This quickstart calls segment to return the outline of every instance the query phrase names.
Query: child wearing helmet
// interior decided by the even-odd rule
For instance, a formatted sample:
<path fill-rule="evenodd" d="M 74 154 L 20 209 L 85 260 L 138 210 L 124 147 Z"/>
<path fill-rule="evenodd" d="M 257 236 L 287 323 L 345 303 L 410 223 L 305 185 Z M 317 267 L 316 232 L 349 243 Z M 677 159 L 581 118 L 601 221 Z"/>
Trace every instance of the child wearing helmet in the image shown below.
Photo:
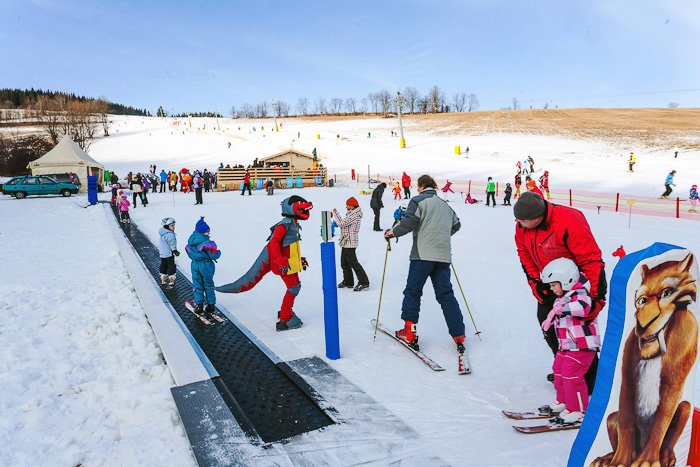
<path fill-rule="evenodd" d="M 131 204 L 128 200 L 126 195 L 121 192 L 120 191 L 121 195 L 119 203 L 120 219 L 122 223 L 126 224 L 130 223 L 129 208 Z"/>
<path fill-rule="evenodd" d="M 160 273 L 161 285 L 172 287 L 175 285 L 176 275 L 176 267 L 174 257 L 180 254 L 177 248 L 177 243 L 175 231 L 175 220 L 171 217 L 167 217 L 162 220 L 159 232 L 160 239 L 159 244 L 160 268 Z"/>
<path fill-rule="evenodd" d="M 191 272 L 193 287 L 195 305 L 194 310 L 195 314 L 202 315 L 207 319 L 213 316 L 216 310 L 215 306 L 216 300 L 213 277 L 215 272 L 215 262 L 221 257 L 221 252 L 216 244 L 210 237 L 210 229 L 203 216 L 196 224 L 195 230 L 189 238 L 186 247 L 186 252 L 191 260 Z"/>
<path fill-rule="evenodd" d="M 503 205 L 506 206 L 511 206 L 511 202 L 512 188 L 510 184 L 511 183 L 506 183 L 506 187 L 504 190 L 504 196 Z"/>
<path fill-rule="evenodd" d="M 699 198 L 697 190 L 697 186 L 695 183 L 691 188 L 689 194 L 689 201 L 691 205 L 691 207 L 688 212 L 695 213 L 697 212 L 696 207 Z"/>
<path fill-rule="evenodd" d="M 407 208 L 406 203 L 402 203 L 400 207 L 395 210 L 393 214 L 394 218 L 394 222 L 392 226 L 392 228 L 397 225 L 402 221 L 406 214 L 406 210 Z"/>
<path fill-rule="evenodd" d="M 586 319 L 591 311 L 590 282 L 579 270 L 576 264 L 569 258 L 558 258 L 547 264 L 541 272 L 541 281 L 549 286 L 556 297 L 553 308 L 541 328 L 546 331 L 554 324 L 559 346 L 553 366 L 556 401 L 549 406 L 552 413 L 560 412 L 557 422 L 568 424 L 576 424 L 581 422 L 587 409 L 589 397 L 587 386 L 584 377 L 600 347 L 597 319 Z"/>

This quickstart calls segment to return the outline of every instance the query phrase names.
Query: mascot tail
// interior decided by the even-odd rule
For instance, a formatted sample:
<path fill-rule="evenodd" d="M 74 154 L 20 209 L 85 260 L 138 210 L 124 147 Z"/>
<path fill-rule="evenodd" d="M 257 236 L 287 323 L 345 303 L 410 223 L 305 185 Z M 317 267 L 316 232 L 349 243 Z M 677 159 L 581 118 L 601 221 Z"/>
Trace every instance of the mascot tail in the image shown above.
<path fill-rule="evenodd" d="M 252 266 L 244 275 L 234 282 L 214 288 L 217 292 L 228 293 L 240 293 L 252 289 L 263 277 L 266 273 L 270 271 L 270 264 L 267 246 L 265 246 Z"/>

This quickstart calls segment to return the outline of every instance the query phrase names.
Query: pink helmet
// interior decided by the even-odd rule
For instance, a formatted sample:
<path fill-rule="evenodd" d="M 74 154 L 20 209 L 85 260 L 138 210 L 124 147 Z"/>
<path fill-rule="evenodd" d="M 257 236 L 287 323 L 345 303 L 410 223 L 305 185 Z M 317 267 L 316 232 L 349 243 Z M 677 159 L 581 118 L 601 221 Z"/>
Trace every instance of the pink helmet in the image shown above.
<path fill-rule="evenodd" d="M 695 183 L 694 185 L 693 183 L 692 188 L 697 189 L 697 185 Z"/>

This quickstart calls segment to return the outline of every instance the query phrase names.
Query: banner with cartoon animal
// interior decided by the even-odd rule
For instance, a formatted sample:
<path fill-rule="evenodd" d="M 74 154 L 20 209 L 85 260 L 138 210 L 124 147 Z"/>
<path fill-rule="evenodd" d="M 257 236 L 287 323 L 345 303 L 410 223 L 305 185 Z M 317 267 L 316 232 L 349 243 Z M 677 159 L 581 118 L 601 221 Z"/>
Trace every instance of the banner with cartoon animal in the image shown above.
<path fill-rule="evenodd" d="M 691 251 L 677 246 L 656 243 L 648 248 L 625 256 L 621 259 L 613 272 L 607 323 L 594 392 L 581 428 L 570 453 L 568 466 L 606 467 L 610 466 L 657 467 L 686 466 L 691 437 L 695 370 L 698 347 L 697 293 L 698 260 Z"/>

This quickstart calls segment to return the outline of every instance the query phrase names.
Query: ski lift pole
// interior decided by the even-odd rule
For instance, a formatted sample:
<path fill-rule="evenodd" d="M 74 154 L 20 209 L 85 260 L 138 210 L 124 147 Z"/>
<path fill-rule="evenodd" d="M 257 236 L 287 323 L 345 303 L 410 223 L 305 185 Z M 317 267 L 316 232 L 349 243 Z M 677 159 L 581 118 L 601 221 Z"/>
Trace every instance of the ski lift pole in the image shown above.
<path fill-rule="evenodd" d="M 454 266 L 454 264 L 451 264 L 453 272 L 458 284 L 459 288 L 464 300 L 467 309 L 472 322 L 475 329 L 475 336 L 476 334 L 480 341 L 481 339 L 480 335 L 482 333 L 478 329 L 471 311 L 466 298 Z"/>
<path fill-rule="evenodd" d="M 375 322 L 375 328 L 374 332 L 373 341 L 376 340 L 377 331 L 378 329 L 380 312 L 382 299 L 383 290 L 388 254 L 391 250 L 391 246 L 390 239 L 386 238 L 387 243 L 383 270 L 381 283 L 380 290 L 379 301 L 377 315 Z"/>

